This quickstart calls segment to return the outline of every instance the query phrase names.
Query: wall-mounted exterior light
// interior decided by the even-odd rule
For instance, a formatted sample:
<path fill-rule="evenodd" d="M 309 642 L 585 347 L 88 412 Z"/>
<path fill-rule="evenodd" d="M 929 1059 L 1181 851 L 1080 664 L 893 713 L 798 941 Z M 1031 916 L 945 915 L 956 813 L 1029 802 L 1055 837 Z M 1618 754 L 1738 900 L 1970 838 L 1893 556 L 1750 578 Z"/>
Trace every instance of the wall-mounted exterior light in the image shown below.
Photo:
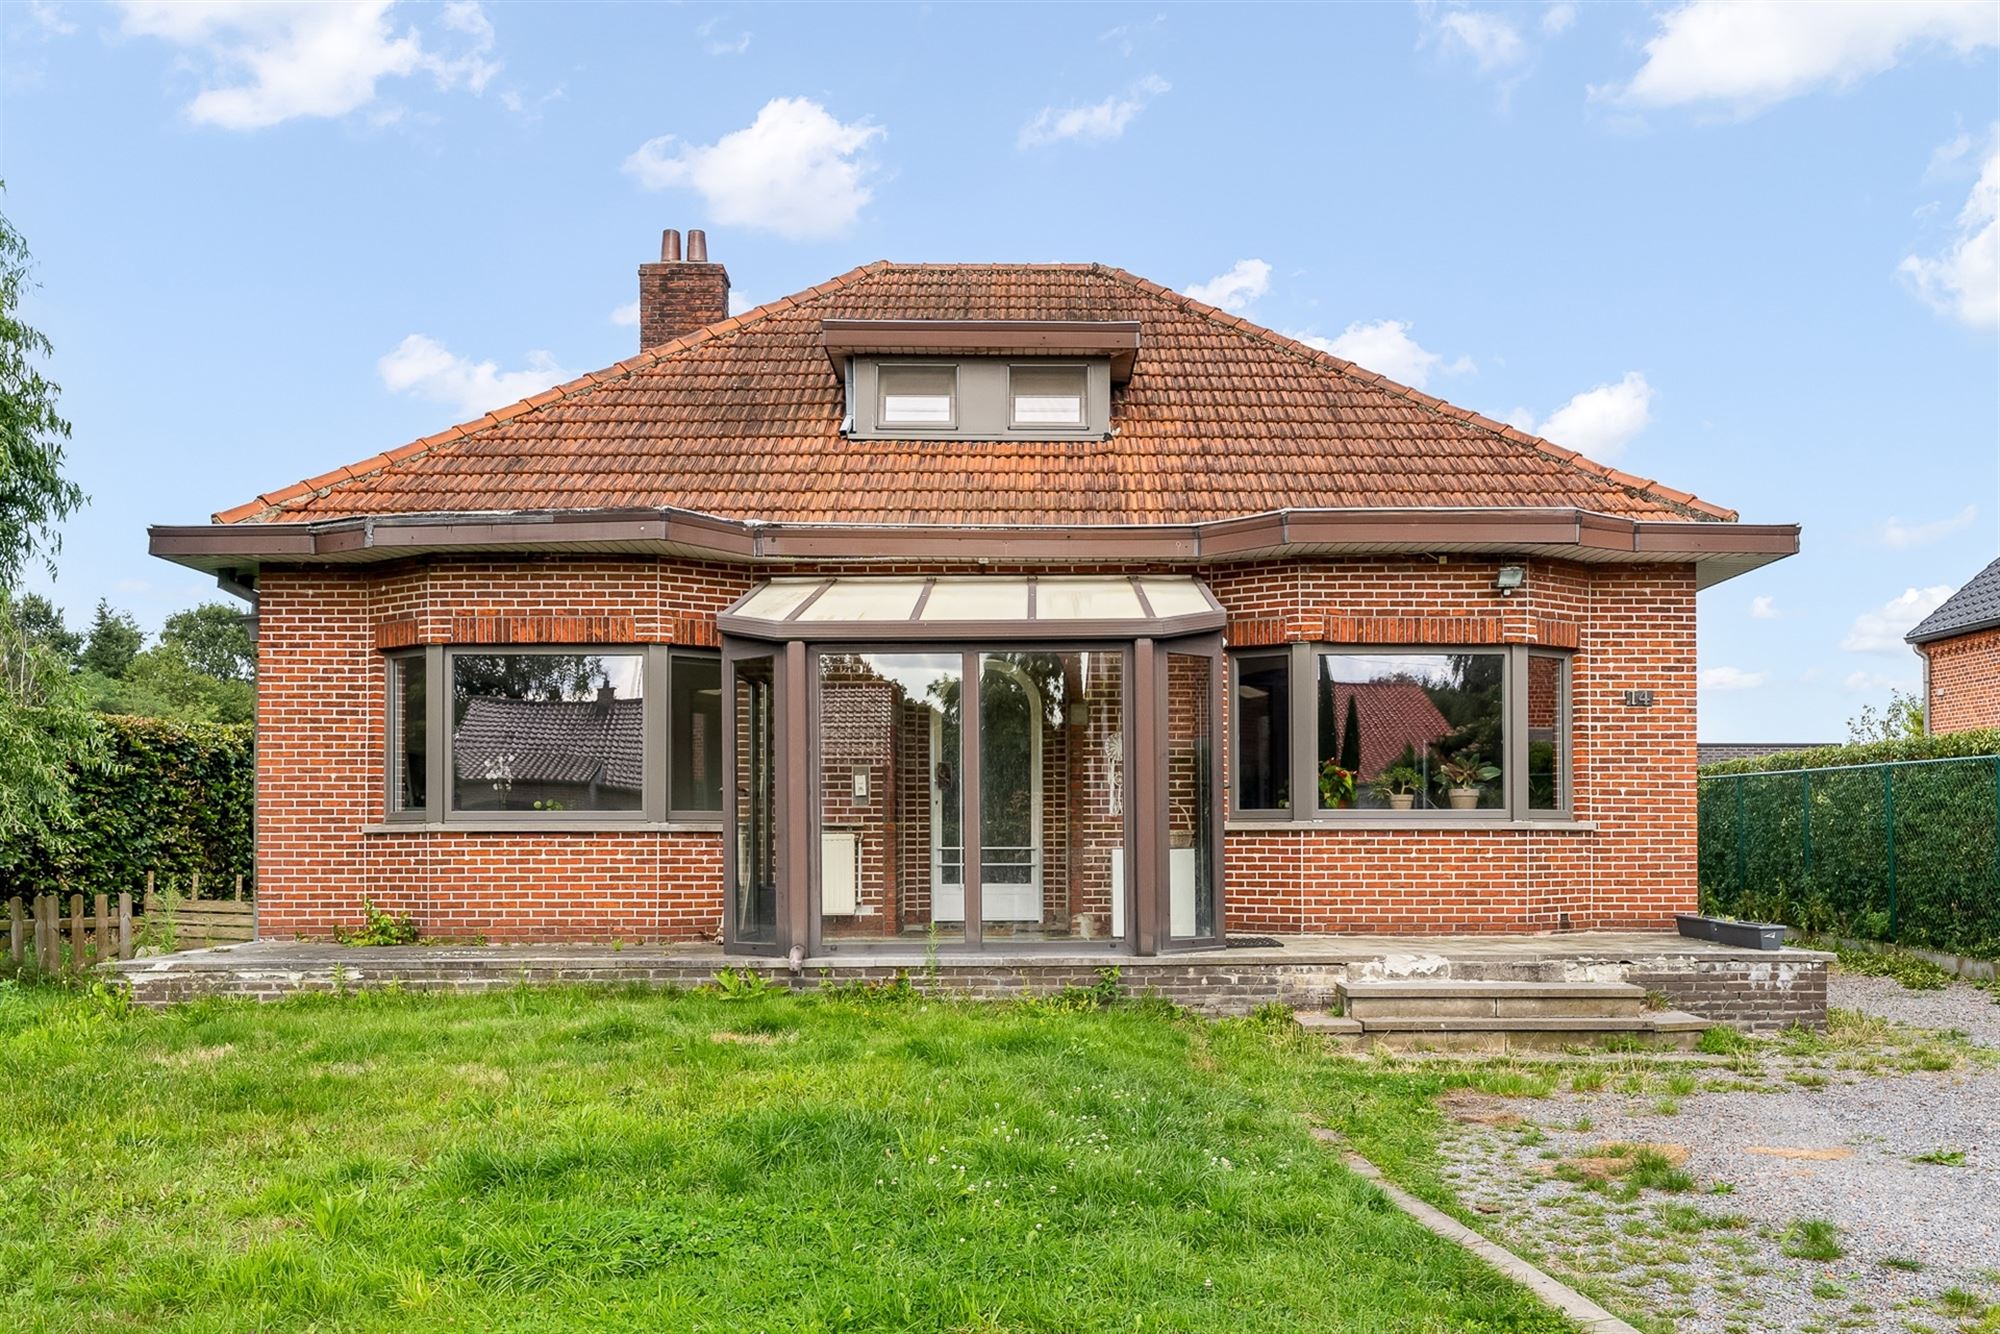
<path fill-rule="evenodd" d="M 1525 586 L 1525 568 L 1517 565 L 1501 566 L 1497 573 L 1495 587 L 1504 597 Z"/>

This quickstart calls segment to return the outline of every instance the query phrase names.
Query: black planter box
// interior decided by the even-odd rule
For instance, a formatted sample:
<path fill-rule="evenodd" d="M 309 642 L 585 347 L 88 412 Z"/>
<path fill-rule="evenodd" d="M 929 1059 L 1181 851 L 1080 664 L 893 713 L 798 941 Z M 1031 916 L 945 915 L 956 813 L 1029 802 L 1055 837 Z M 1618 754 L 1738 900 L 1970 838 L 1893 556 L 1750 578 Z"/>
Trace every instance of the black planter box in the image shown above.
<path fill-rule="evenodd" d="M 1736 921 L 1692 914 L 1676 914 L 1679 934 L 1687 937 L 1708 940 L 1731 947 L 1764 950 L 1774 950 L 1783 947 L 1786 929 L 1783 925 Z"/>

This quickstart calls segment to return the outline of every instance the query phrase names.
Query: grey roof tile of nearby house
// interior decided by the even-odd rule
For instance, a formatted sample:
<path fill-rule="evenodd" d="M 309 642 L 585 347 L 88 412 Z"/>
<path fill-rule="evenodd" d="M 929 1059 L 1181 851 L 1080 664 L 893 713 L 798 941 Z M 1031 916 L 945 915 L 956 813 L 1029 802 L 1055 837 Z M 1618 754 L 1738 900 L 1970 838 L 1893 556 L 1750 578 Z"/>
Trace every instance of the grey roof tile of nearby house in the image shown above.
<path fill-rule="evenodd" d="M 1904 638 L 1911 644 L 1920 644 L 2000 626 L 2000 558 L 1996 558 L 1935 610 L 1916 625 Z"/>

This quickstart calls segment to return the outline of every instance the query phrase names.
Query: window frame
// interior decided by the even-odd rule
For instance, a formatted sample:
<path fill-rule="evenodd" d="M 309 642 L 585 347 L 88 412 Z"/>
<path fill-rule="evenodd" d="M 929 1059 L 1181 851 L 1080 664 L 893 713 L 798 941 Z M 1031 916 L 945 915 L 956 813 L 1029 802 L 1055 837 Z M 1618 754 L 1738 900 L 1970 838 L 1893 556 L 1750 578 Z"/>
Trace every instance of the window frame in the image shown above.
<path fill-rule="evenodd" d="M 1244 665 L 1271 662 L 1283 664 L 1288 694 L 1285 723 L 1287 741 L 1287 772 L 1282 782 L 1288 794 L 1297 790 L 1296 661 L 1290 645 L 1249 647 L 1230 651 L 1227 678 L 1227 715 L 1225 723 L 1229 740 L 1227 751 L 1229 781 L 1227 794 L 1230 817 L 1281 822 L 1293 820 L 1297 810 L 1296 805 L 1261 807 L 1246 806 L 1242 800 L 1242 737 L 1237 709 Z"/>
<path fill-rule="evenodd" d="M 1009 361 L 1007 368 L 1007 411 L 1008 429 L 1012 432 L 1036 433 L 1087 434 L 1091 423 L 1090 370 L 1088 363 L 1063 361 L 1045 362 L 1029 362 Z M 1076 398 L 1078 406 L 1078 419 L 1074 424 L 1026 423 L 1020 419 L 1017 409 L 1019 394 L 1016 389 L 1016 378 L 1022 371 L 1037 372 L 1061 371 L 1074 374 L 1078 380 Z"/>
<path fill-rule="evenodd" d="M 711 830 L 722 826 L 723 802 L 712 809 L 671 807 L 672 674 L 675 657 L 713 660 L 720 668 L 720 650 L 672 644 L 591 643 L 538 645 L 494 644 L 432 645 L 383 653 L 384 727 L 380 757 L 383 826 L 501 831 L 529 828 L 611 829 L 685 827 Z M 493 656 L 502 654 L 584 656 L 635 656 L 641 659 L 643 747 L 641 801 L 637 811 L 466 811 L 455 806 L 451 717 L 453 664 L 458 655 Z M 423 809 L 395 810 L 393 789 L 397 736 L 396 662 L 421 657 L 425 672 L 427 733 L 432 742 L 426 758 L 427 801 Z"/>
<path fill-rule="evenodd" d="M 955 433 L 959 430 L 961 401 L 959 367 L 955 361 L 918 361 L 899 360 L 878 362 L 874 369 L 874 424 L 878 430 L 916 436 L 939 432 Z M 918 422 L 891 419 L 887 414 L 888 378 L 896 371 L 920 371 L 943 372 L 949 379 L 950 414 L 947 422 Z"/>
<path fill-rule="evenodd" d="M 1405 825 L 1409 827 L 1510 824 L 1529 821 L 1568 823 L 1574 819 L 1575 651 L 1523 644 L 1348 644 L 1305 640 L 1281 646 L 1256 645 L 1230 650 L 1228 713 L 1230 767 L 1228 789 L 1230 822 L 1246 824 L 1333 826 L 1345 823 Z M 1453 653 L 1489 653 L 1503 658 L 1502 687 L 1503 750 L 1500 806 L 1470 811 L 1429 809 L 1404 812 L 1376 808 L 1329 810 L 1319 808 L 1317 777 L 1318 658 L 1323 654 L 1366 656 L 1434 656 Z M 1241 806 L 1241 765 L 1237 763 L 1236 698 L 1241 660 L 1266 660 L 1282 654 L 1289 659 L 1291 779 L 1292 807 L 1252 810 Z M 1558 712 L 1559 801 L 1549 809 L 1530 809 L 1528 794 L 1527 676 L 1530 657 L 1557 658 L 1563 665 Z M 1296 798 L 1302 791 L 1310 797 L 1303 807 Z"/>

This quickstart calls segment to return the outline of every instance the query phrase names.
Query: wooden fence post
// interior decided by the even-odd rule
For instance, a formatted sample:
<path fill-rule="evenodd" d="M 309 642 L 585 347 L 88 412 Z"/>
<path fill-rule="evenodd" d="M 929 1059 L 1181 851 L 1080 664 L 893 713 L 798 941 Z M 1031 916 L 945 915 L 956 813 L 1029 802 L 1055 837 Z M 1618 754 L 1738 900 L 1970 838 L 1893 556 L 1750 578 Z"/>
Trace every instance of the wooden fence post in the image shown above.
<path fill-rule="evenodd" d="M 236 901 L 241 901 L 243 897 L 243 876 L 239 874 L 235 877 L 234 888 L 234 897 Z"/>
<path fill-rule="evenodd" d="M 93 900 L 95 923 L 95 962 L 102 963 L 112 957 L 112 931 L 110 917 L 110 899 L 107 893 L 96 893 Z"/>
<path fill-rule="evenodd" d="M 23 905 L 20 896 L 11 896 L 9 900 L 10 950 L 11 961 L 18 966 L 22 963 L 24 955 L 24 936 Z"/>
<path fill-rule="evenodd" d="M 46 974 L 55 972 L 59 958 L 59 945 L 56 939 L 57 927 L 55 900 L 54 895 L 36 895 L 34 902 L 37 966 L 40 971 Z"/>
<path fill-rule="evenodd" d="M 191 873 L 188 897 L 190 901 L 200 899 L 200 871 L 195 871 Z"/>
<path fill-rule="evenodd" d="M 131 959 L 134 953 L 133 932 L 133 899 L 130 891 L 121 891 L 118 896 L 118 957 L 122 959 Z"/>
<path fill-rule="evenodd" d="M 156 901 L 155 873 L 152 869 L 146 873 L 146 879 L 143 905 L 145 911 L 151 911 Z"/>
<path fill-rule="evenodd" d="M 71 955 L 69 963 L 70 971 L 80 973 L 85 969 L 86 936 L 84 922 L 84 898 L 80 892 L 72 892 L 70 896 L 70 921 Z"/>

